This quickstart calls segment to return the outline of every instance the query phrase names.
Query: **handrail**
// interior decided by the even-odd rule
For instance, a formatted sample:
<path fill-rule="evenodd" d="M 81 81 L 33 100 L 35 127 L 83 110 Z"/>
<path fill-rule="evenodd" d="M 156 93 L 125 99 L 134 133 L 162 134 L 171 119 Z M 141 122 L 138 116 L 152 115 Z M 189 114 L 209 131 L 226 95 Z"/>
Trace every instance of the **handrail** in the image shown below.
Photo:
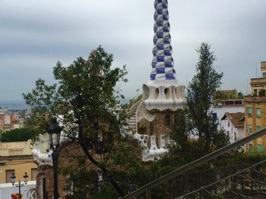
<path fill-rule="evenodd" d="M 245 144 L 251 141 L 263 136 L 264 135 L 266 135 L 266 128 L 262 129 L 231 144 L 223 147 L 214 151 L 209 154 L 202 157 L 188 164 L 157 179 L 143 186 L 135 191 L 130 193 L 126 196 L 121 199 L 131 199 L 141 194 L 146 192 L 146 199 L 151 199 L 151 190 L 152 188 L 165 182 L 192 169 L 196 168 L 196 167 L 209 161 L 219 156 L 224 154 L 229 151 L 230 151 L 235 148 Z"/>
<path fill-rule="evenodd" d="M 218 184 L 218 183 L 223 181 L 227 179 L 229 179 L 234 176 L 236 176 L 248 170 L 265 162 L 266 162 L 266 159 L 262 161 L 246 168 L 233 174 L 234 175 L 230 175 L 221 179 L 217 181 L 207 185 L 198 189 L 185 194 L 186 195 L 184 195 L 177 197 L 177 199 L 181 199 L 193 194 L 200 191 L 212 186 Z"/>

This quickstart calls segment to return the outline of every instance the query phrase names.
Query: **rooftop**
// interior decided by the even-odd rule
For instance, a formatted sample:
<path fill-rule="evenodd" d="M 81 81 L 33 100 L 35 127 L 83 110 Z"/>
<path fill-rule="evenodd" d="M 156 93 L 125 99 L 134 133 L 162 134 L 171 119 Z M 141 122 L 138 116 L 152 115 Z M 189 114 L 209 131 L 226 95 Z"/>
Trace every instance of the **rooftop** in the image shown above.
<path fill-rule="evenodd" d="M 236 112 L 238 113 L 227 113 L 223 116 L 222 120 L 226 118 L 227 116 L 228 120 L 230 120 L 232 122 L 235 127 L 244 127 L 244 122 L 243 117 L 244 119 L 244 113 L 240 112 Z"/>

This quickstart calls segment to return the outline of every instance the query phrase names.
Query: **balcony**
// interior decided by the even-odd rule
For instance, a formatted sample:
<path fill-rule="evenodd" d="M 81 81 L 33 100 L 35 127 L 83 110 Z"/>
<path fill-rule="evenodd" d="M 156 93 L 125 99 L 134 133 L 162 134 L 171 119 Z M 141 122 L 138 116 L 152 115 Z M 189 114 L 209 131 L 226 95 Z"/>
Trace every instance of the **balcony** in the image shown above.
<path fill-rule="evenodd" d="M 250 83 L 251 87 L 261 87 L 266 86 L 266 78 L 251 78 L 251 82 Z"/>
<path fill-rule="evenodd" d="M 247 103 L 255 103 L 253 102 L 258 103 L 266 102 L 266 96 L 265 95 L 263 96 L 259 96 L 261 95 L 257 96 L 253 95 L 254 96 L 245 96 L 244 101 Z"/>

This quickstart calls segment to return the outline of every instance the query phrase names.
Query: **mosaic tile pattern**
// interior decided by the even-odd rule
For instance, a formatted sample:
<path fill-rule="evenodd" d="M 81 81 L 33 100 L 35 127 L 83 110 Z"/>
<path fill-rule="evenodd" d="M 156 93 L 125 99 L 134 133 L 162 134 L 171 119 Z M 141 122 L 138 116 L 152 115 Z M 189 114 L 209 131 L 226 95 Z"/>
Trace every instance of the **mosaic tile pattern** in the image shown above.
<path fill-rule="evenodd" d="M 173 67 L 174 63 L 172 56 L 172 49 L 171 42 L 170 29 L 168 9 L 168 1 L 166 0 L 155 0 L 154 6 L 155 8 L 154 21 L 155 19 L 154 30 L 154 36 L 153 40 L 154 46 L 153 50 L 152 71 L 150 75 L 150 79 L 153 80 L 175 80 L 175 71 Z"/>

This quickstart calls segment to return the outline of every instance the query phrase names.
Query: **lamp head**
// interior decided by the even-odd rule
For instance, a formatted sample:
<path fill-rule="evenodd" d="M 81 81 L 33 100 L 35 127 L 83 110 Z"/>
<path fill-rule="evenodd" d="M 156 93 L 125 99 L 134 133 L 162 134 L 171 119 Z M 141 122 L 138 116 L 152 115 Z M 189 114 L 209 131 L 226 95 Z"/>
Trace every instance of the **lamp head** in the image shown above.
<path fill-rule="evenodd" d="M 47 133 L 48 131 L 49 137 L 50 145 L 53 149 L 54 150 L 59 146 L 60 142 L 60 134 L 63 129 L 62 127 L 58 126 L 57 121 L 54 117 L 49 127 L 48 128 Z"/>

